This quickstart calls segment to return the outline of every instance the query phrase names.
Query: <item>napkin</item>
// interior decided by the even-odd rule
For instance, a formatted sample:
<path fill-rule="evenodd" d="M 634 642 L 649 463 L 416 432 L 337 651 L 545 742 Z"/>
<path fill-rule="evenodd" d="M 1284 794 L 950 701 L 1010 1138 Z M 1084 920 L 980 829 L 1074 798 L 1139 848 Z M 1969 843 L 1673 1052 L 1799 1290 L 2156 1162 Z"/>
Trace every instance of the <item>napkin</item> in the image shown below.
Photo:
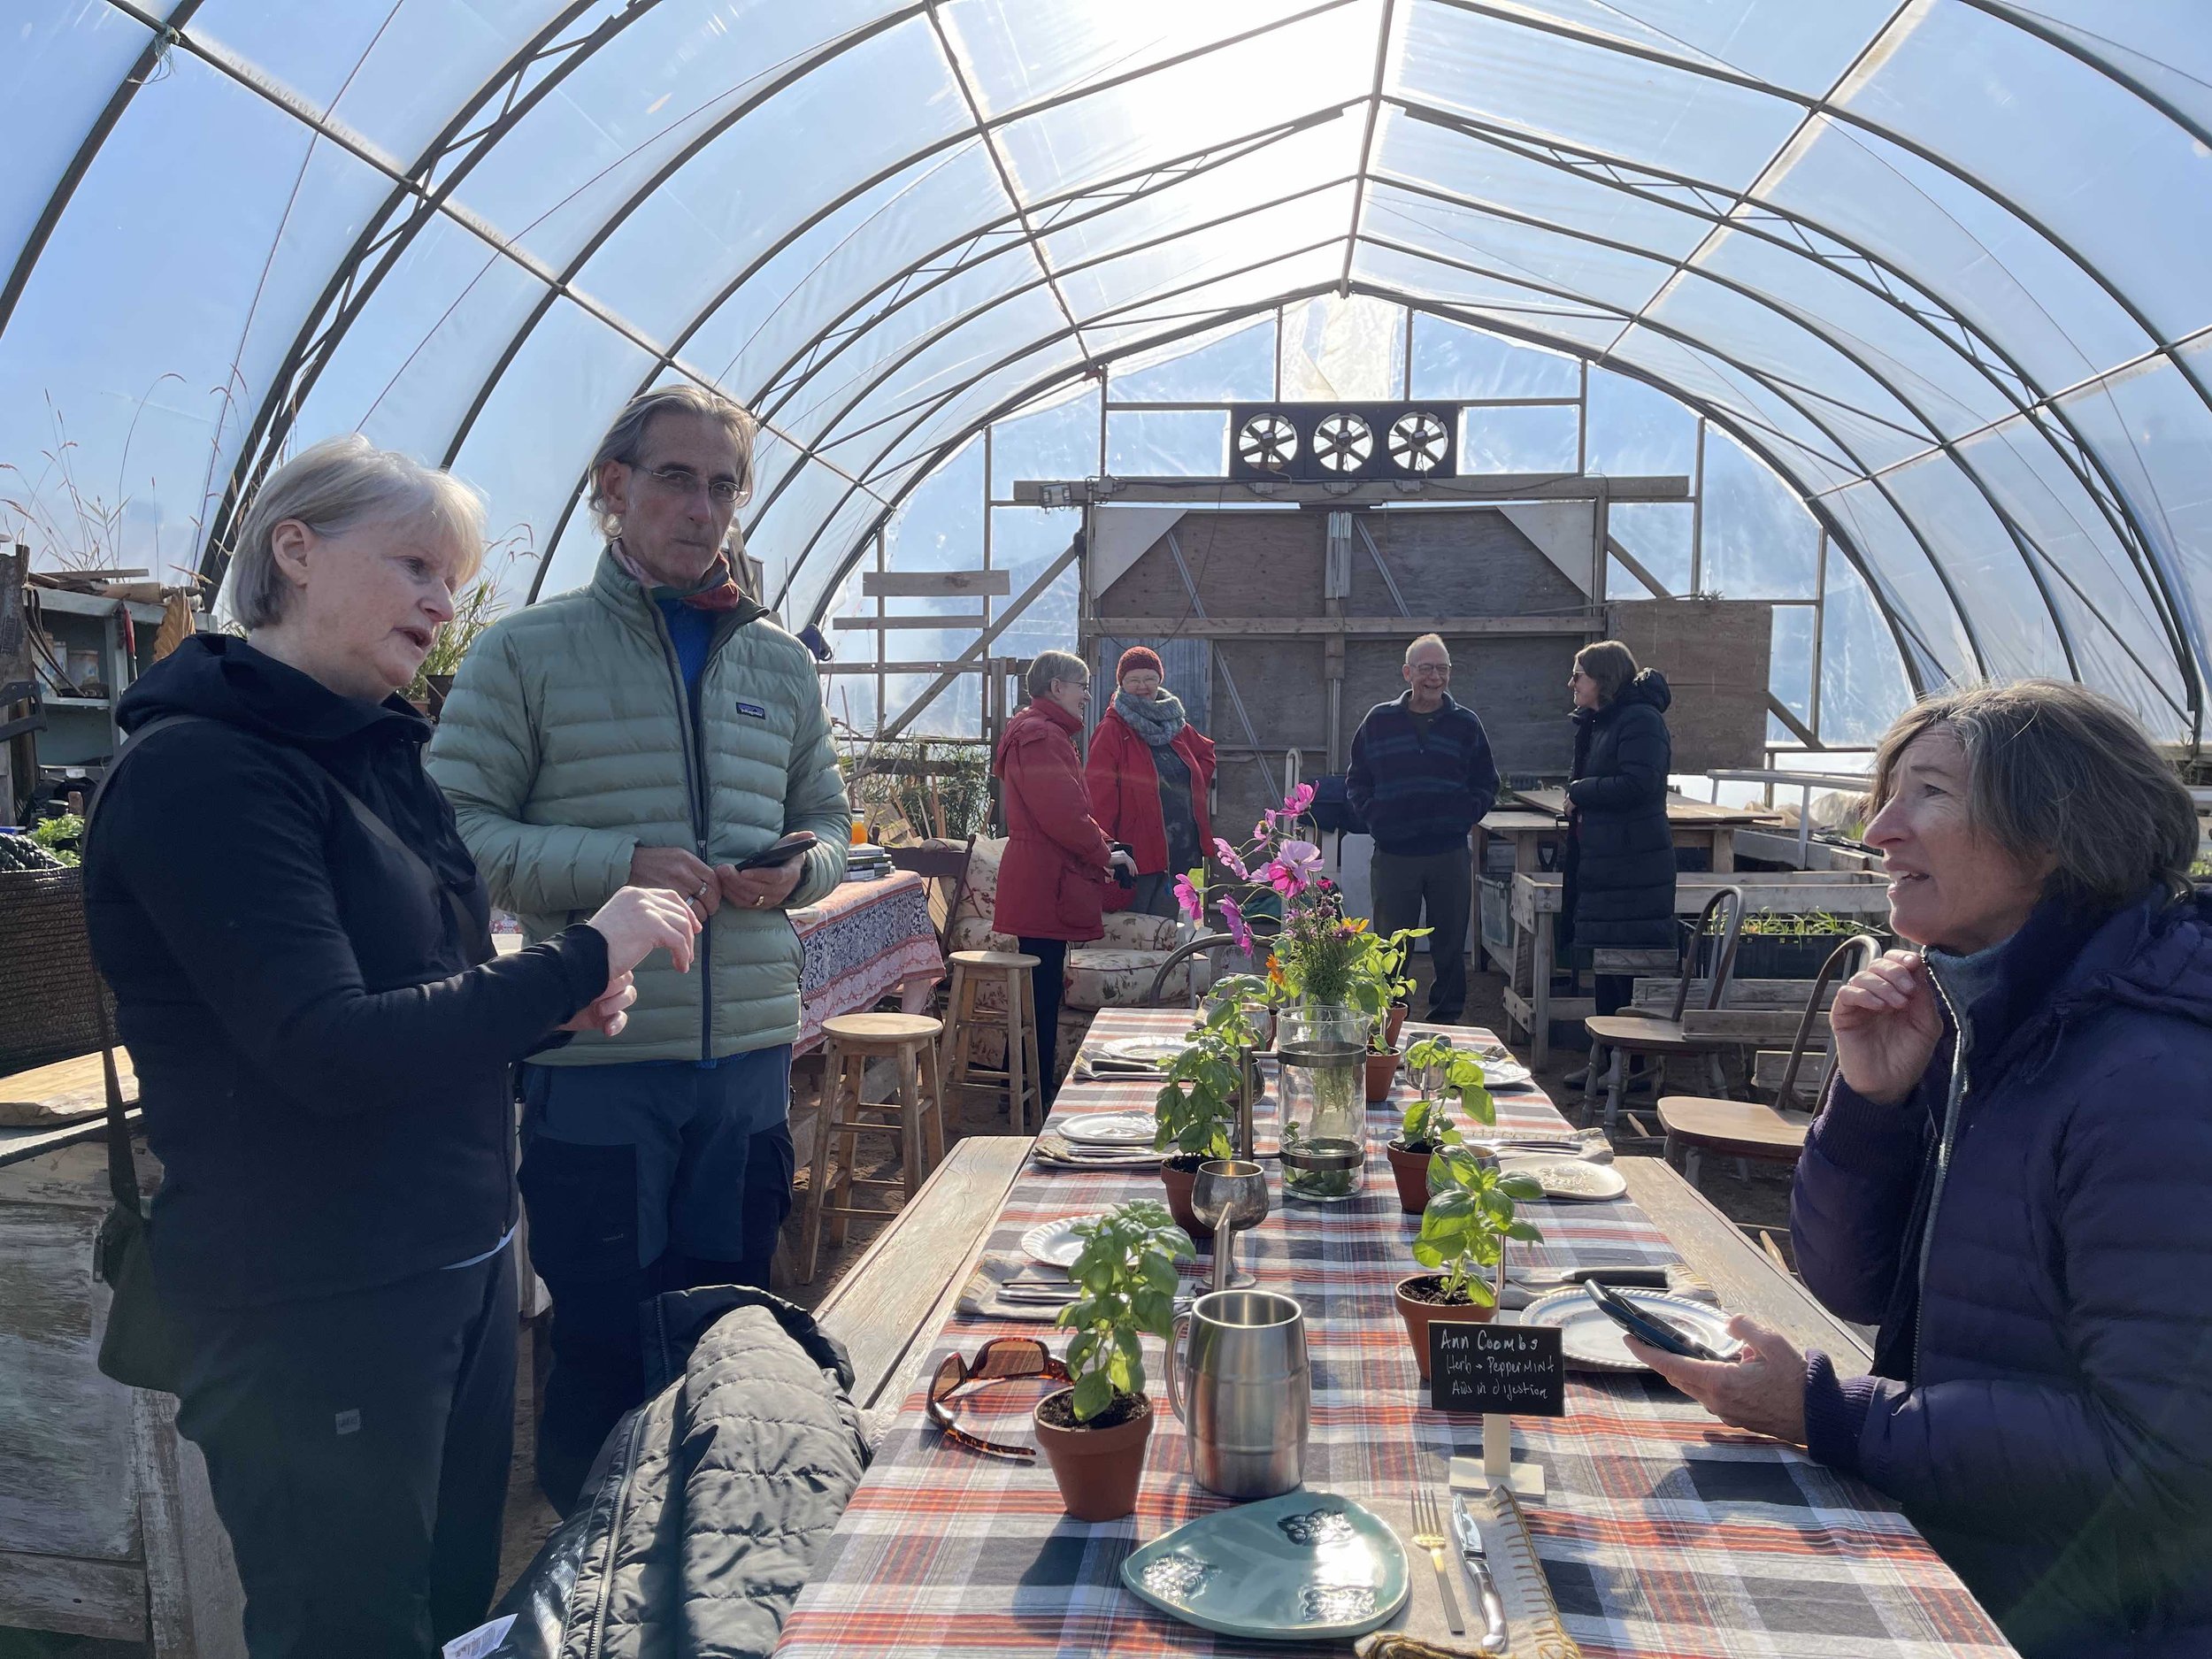
<path fill-rule="evenodd" d="M 1013 1252 L 987 1252 L 981 1256 L 960 1294 L 957 1310 L 966 1317 L 1048 1324 L 1056 1323 L 1062 1303 L 1008 1300 L 999 1294 L 1002 1286 L 1017 1279 L 1033 1283 L 1051 1282 L 1051 1270 L 1044 1269 L 1024 1255 Z"/>
<path fill-rule="evenodd" d="M 1049 1129 L 1039 1134 L 1032 1150 L 1036 1162 L 1045 1167 L 1122 1170 L 1152 1170 L 1159 1167 L 1165 1155 L 1148 1147 L 1109 1147 L 1077 1143 Z"/>
<path fill-rule="evenodd" d="M 1507 1613 L 1510 1659 L 1581 1659 L 1581 1650 L 1564 1628 L 1518 1502 L 1509 1490 L 1463 1494 L 1482 1532 L 1487 1557 Z M 1505 1659 L 1482 1646 L 1479 1600 L 1461 1565 L 1456 1540 L 1447 1540 L 1445 1563 L 1469 1633 L 1453 1637 L 1445 1624 L 1440 1594 L 1427 1553 L 1411 1546 L 1410 1507 L 1403 1497 L 1369 1501 L 1366 1504 L 1397 1532 L 1406 1548 L 1412 1588 L 1407 1602 L 1389 1625 L 1359 1640 L 1355 1649 L 1357 1659 Z M 1446 1496 L 1446 1525 L 1450 1528 L 1449 1499 Z"/>

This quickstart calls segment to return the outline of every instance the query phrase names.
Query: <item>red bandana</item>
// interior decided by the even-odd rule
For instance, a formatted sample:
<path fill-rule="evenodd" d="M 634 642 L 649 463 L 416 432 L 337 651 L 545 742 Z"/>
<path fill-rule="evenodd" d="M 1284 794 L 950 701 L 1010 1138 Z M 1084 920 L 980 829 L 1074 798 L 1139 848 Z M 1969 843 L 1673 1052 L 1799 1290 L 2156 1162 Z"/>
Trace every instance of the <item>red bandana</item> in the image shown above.
<path fill-rule="evenodd" d="M 720 553 L 698 588 L 678 595 L 685 606 L 706 611 L 725 612 L 735 610 L 747 602 L 747 595 L 734 579 L 728 556 Z M 649 597 L 667 587 L 655 582 L 627 551 L 618 538 L 610 544 L 610 549 L 622 568 L 646 590 Z"/>

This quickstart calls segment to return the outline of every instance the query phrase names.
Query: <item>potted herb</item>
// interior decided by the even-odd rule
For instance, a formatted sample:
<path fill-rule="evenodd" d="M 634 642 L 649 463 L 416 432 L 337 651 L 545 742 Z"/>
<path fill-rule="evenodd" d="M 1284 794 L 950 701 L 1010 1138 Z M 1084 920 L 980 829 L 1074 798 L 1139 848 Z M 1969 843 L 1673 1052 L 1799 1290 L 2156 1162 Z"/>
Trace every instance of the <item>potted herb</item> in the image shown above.
<path fill-rule="evenodd" d="M 1406 1063 L 1420 1083 L 1421 1097 L 1407 1108 L 1402 1132 L 1382 1150 L 1390 1162 L 1390 1174 L 1398 1184 L 1398 1205 L 1408 1216 L 1417 1216 L 1428 1208 L 1430 1160 L 1445 1148 L 1460 1144 L 1459 1125 L 1452 1121 L 1451 1102 L 1455 1100 L 1478 1124 L 1496 1124 L 1499 1116 L 1483 1080 L 1482 1064 L 1472 1055 L 1453 1047 L 1450 1037 L 1424 1037 L 1406 1052 Z"/>
<path fill-rule="evenodd" d="M 1171 1217 L 1194 1239 L 1211 1239 L 1213 1230 L 1197 1222 L 1189 1200 L 1197 1169 L 1205 1160 L 1232 1157 L 1236 1150 L 1231 1133 L 1237 1121 L 1239 1090 L 1245 1056 L 1211 1021 L 1193 1032 L 1187 1045 L 1168 1067 L 1156 1099 L 1156 1149 L 1169 1153 L 1160 1170 Z"/>
<path fill-rule="evenodd" d="M 1068 1515 L 1092 1523 L 1117 1519 L 1133 1512 L 1152 1420 L 1139 1338 L 1143 1333 L 1171 1340 L 1178 1278 L 1175 1263 L 1195 1254 L 1190 1240 L 1156 1202 L 1136 1201 L 1078 1225 L 1082 1249 L 1070 1271 L 1083 1294 L 1058 1314 L 1058 1324 L 1075 1331 L 1065 1358 L 1072 1386 L 1047 1395 L 1033 1410 L 1037 1440 L 1056 1476 Z"/>
<path fill-rule="evenodd" d="M 1541 1197 L 1541 1187 L 1531 1176 L 1502 1174 L 1494 1159 L 1465 1146 L 1446 1145 L 1434 1156 L 1442 1174 L 1441 1189 L 1430 1195 L 1412 1250 L 1417 1263 L 1434 1271 L 1400 1280 L 1394 1299 L 1412 1344 L 1421 1379 L 1429 1378 L 1429 1325 L 1437 1319 L 1482 1323 L 1493 1317 L 1497 1302 L 1492 1272 L 1501 1265 L 1507 1239 L 1536 1241 L 1542 1236 L 1536 1227 L 1516 1217 L 1516 1201 Z"/>
<path fill-rule="evenodd" d="M 1430 933 L 1431 929 L 1401 929 L 1386 938 L 1369 931 L 1358 933 L 1352 958 L 1348 1000 L 1366 1018 L 1370 1028 L 1365 1071 L 1365 1100 L 1371 1106 L 1386 1099 L 1397 1070 L 1399 1055 L 1395 1041 L 1407 1013 L 1403 1001 L 1414 986 L 1403 971 L 1414 940 Z"/>

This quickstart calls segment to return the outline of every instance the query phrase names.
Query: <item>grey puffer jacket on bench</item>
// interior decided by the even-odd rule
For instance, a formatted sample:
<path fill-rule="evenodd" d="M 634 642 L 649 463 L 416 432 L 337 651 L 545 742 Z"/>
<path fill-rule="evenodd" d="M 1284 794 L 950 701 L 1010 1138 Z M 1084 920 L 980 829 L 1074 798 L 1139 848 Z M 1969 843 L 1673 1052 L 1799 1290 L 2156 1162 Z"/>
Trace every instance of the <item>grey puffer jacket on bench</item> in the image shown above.
<path fill-rule="evenodd" d="M 665 1294 L 646 1307 L 648 1379 L 665 1384 L 613 1430 L 586 1486 L 586 1501 L 562 1524 L 495 1612 L 518 1617 L 488 1659 L 739 1659 L 768 1654 L 870 1457 L 861 1414 L 847 1395 L 854 1375 L 841 1347 L 820 1332 L 808 1313 L 772 1295 L 739 1286 Z"/>

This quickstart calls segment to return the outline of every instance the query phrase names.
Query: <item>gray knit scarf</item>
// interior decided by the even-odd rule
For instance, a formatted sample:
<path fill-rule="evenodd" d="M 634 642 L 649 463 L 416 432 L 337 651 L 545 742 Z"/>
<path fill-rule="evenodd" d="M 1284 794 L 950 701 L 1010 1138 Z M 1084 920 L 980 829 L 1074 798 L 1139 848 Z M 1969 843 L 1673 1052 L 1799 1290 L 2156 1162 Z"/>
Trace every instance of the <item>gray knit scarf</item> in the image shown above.
<path fill-rule="evenodd" d="M 1154 699 L 1140 700 L 1125 690 L 1117 690 L 1112 707 L 1150 748 L 1167 747 L 1187 725 L 1183 705 L 1173 695 L 1162 689 Z"/>

